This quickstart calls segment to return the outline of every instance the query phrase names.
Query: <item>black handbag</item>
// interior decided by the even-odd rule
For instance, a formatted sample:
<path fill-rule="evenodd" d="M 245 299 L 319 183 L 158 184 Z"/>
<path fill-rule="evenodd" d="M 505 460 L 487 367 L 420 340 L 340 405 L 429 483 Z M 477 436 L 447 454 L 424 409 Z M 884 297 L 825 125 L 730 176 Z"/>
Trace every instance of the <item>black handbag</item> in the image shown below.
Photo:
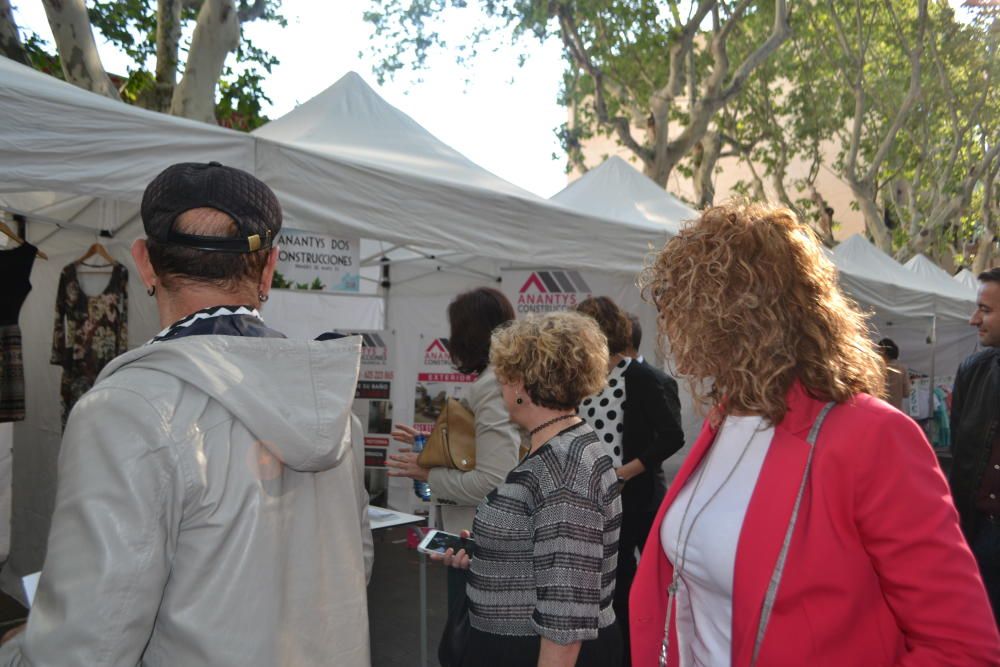
<path fill-rule="evenodd" d="M 460 667 L 470 640 L 471 627 L 469 616 L 469 605 L 464 585 L 455 604 L 450 611 L 444 629 L 438 649 L 438 659 L 441 667 Z"/>

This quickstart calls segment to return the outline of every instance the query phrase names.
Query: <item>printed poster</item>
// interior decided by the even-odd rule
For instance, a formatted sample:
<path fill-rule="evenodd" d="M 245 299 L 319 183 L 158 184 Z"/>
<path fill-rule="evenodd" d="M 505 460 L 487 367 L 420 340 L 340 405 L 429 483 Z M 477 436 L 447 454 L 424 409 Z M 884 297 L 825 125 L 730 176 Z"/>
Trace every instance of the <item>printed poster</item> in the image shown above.
<path fill-rule="evenodd" d="M 414 402 L 414 429 L 429 435 L 449 398 L 462 399 L 467 392 L 468 388 L 476 379 L 476 375 L 460 373 L 453 368 L 446 338 L 424 338 L 430 341 L 424 350 L 422 362 L 418 370 Z"/>
<path fill-rule="evenodd" d="M 385 468 L 393 421 L 393 387 L 395 379 L 395 371 L 392 365 L 391 352 L 394 343 L 392 333 L 384 330 L 349 334 L 362 336 L 362 349 L 359 375 L 353 407 L 355 413 L 364 425 L 365 468 Z"/>
<path fill-rule="evenodd" d="M 276 240 L 279 251 L 278 262 L 272 284 L 273 288 L 312 290 L 324 292 L 342 292 L 357 293 L 360 289 L 360 238 L 337 236 L 328 234 L 283 228 Z"/>

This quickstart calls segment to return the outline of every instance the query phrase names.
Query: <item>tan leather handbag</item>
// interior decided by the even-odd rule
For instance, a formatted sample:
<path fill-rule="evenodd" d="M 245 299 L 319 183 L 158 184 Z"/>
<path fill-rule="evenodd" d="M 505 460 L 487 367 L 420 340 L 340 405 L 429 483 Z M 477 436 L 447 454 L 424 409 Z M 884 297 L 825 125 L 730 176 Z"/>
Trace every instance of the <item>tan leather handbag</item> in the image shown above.
<path fill-rule="evenodd" d="M 425 468 L 444 467 L 467 471 L 472 470 L 475 466 L 476 456 L 474 414 L 457 399 L 449 398 L 437 420 L 424 448 L 418 458 L 418 464 Z"/>

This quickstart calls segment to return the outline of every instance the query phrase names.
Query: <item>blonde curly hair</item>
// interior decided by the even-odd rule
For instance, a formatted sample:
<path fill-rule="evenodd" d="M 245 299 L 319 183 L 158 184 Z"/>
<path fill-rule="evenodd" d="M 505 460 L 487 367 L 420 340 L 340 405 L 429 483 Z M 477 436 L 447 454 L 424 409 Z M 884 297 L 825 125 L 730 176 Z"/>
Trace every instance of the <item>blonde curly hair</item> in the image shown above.
<path fill-rule="evenodd" d="M 861 392 L 877 395 L 883 393 L 885 366 L 867 332 L 866 319 L 838 288 L 836 270 L 813 233 L 789 209 L 772 205 L 737 201 L 707 209 L 649 260 L 639 279 L 644 298 L 657 306 L 660 335 L 667 339 L 678 373 L 688 377 L 696 400 L 703 405 L 719 405 L 727 412 L 734 410 L 764 415 L 772 424 L 779 424 L 787 410 L 786 393 L 796 378 L 817 398 L 844 403 Z"/>
<path fill-rule="evenodd" d="M 609 355 L 606 338 L 593 318 L 574 312 L 558 312 L 544 315 L 531 315 L 498 328 L 492 335 L 490 350 L 490 362 L 499 381 L 506 384 L 521 381 L 532 401 L 537 405 L 553 409 L 568 409 L 577 407 L 585 397 L 598 392 L 605 385 Z"/>

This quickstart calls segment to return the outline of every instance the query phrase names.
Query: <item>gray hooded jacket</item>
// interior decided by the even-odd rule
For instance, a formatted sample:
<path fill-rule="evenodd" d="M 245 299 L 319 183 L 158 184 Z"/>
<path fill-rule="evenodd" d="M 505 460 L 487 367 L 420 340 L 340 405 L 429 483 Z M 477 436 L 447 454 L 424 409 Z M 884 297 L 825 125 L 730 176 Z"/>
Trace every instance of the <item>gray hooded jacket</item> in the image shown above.
<path fill-rule="evenodd" d="M 113 361 L 73 410 L 64 435 L 59 464 L 59 484 L 43 574 L 26 631 L 0 649 L 0 665 L 217 667 L 326 665 L 369 667 L 366 577 L 371 544 L 361 466 L 351 442 L 351 408 L 358 370 L 360 341 L 355 337 L 321 343 L 233 336 L 194 336 L 137 348 Z"/>

